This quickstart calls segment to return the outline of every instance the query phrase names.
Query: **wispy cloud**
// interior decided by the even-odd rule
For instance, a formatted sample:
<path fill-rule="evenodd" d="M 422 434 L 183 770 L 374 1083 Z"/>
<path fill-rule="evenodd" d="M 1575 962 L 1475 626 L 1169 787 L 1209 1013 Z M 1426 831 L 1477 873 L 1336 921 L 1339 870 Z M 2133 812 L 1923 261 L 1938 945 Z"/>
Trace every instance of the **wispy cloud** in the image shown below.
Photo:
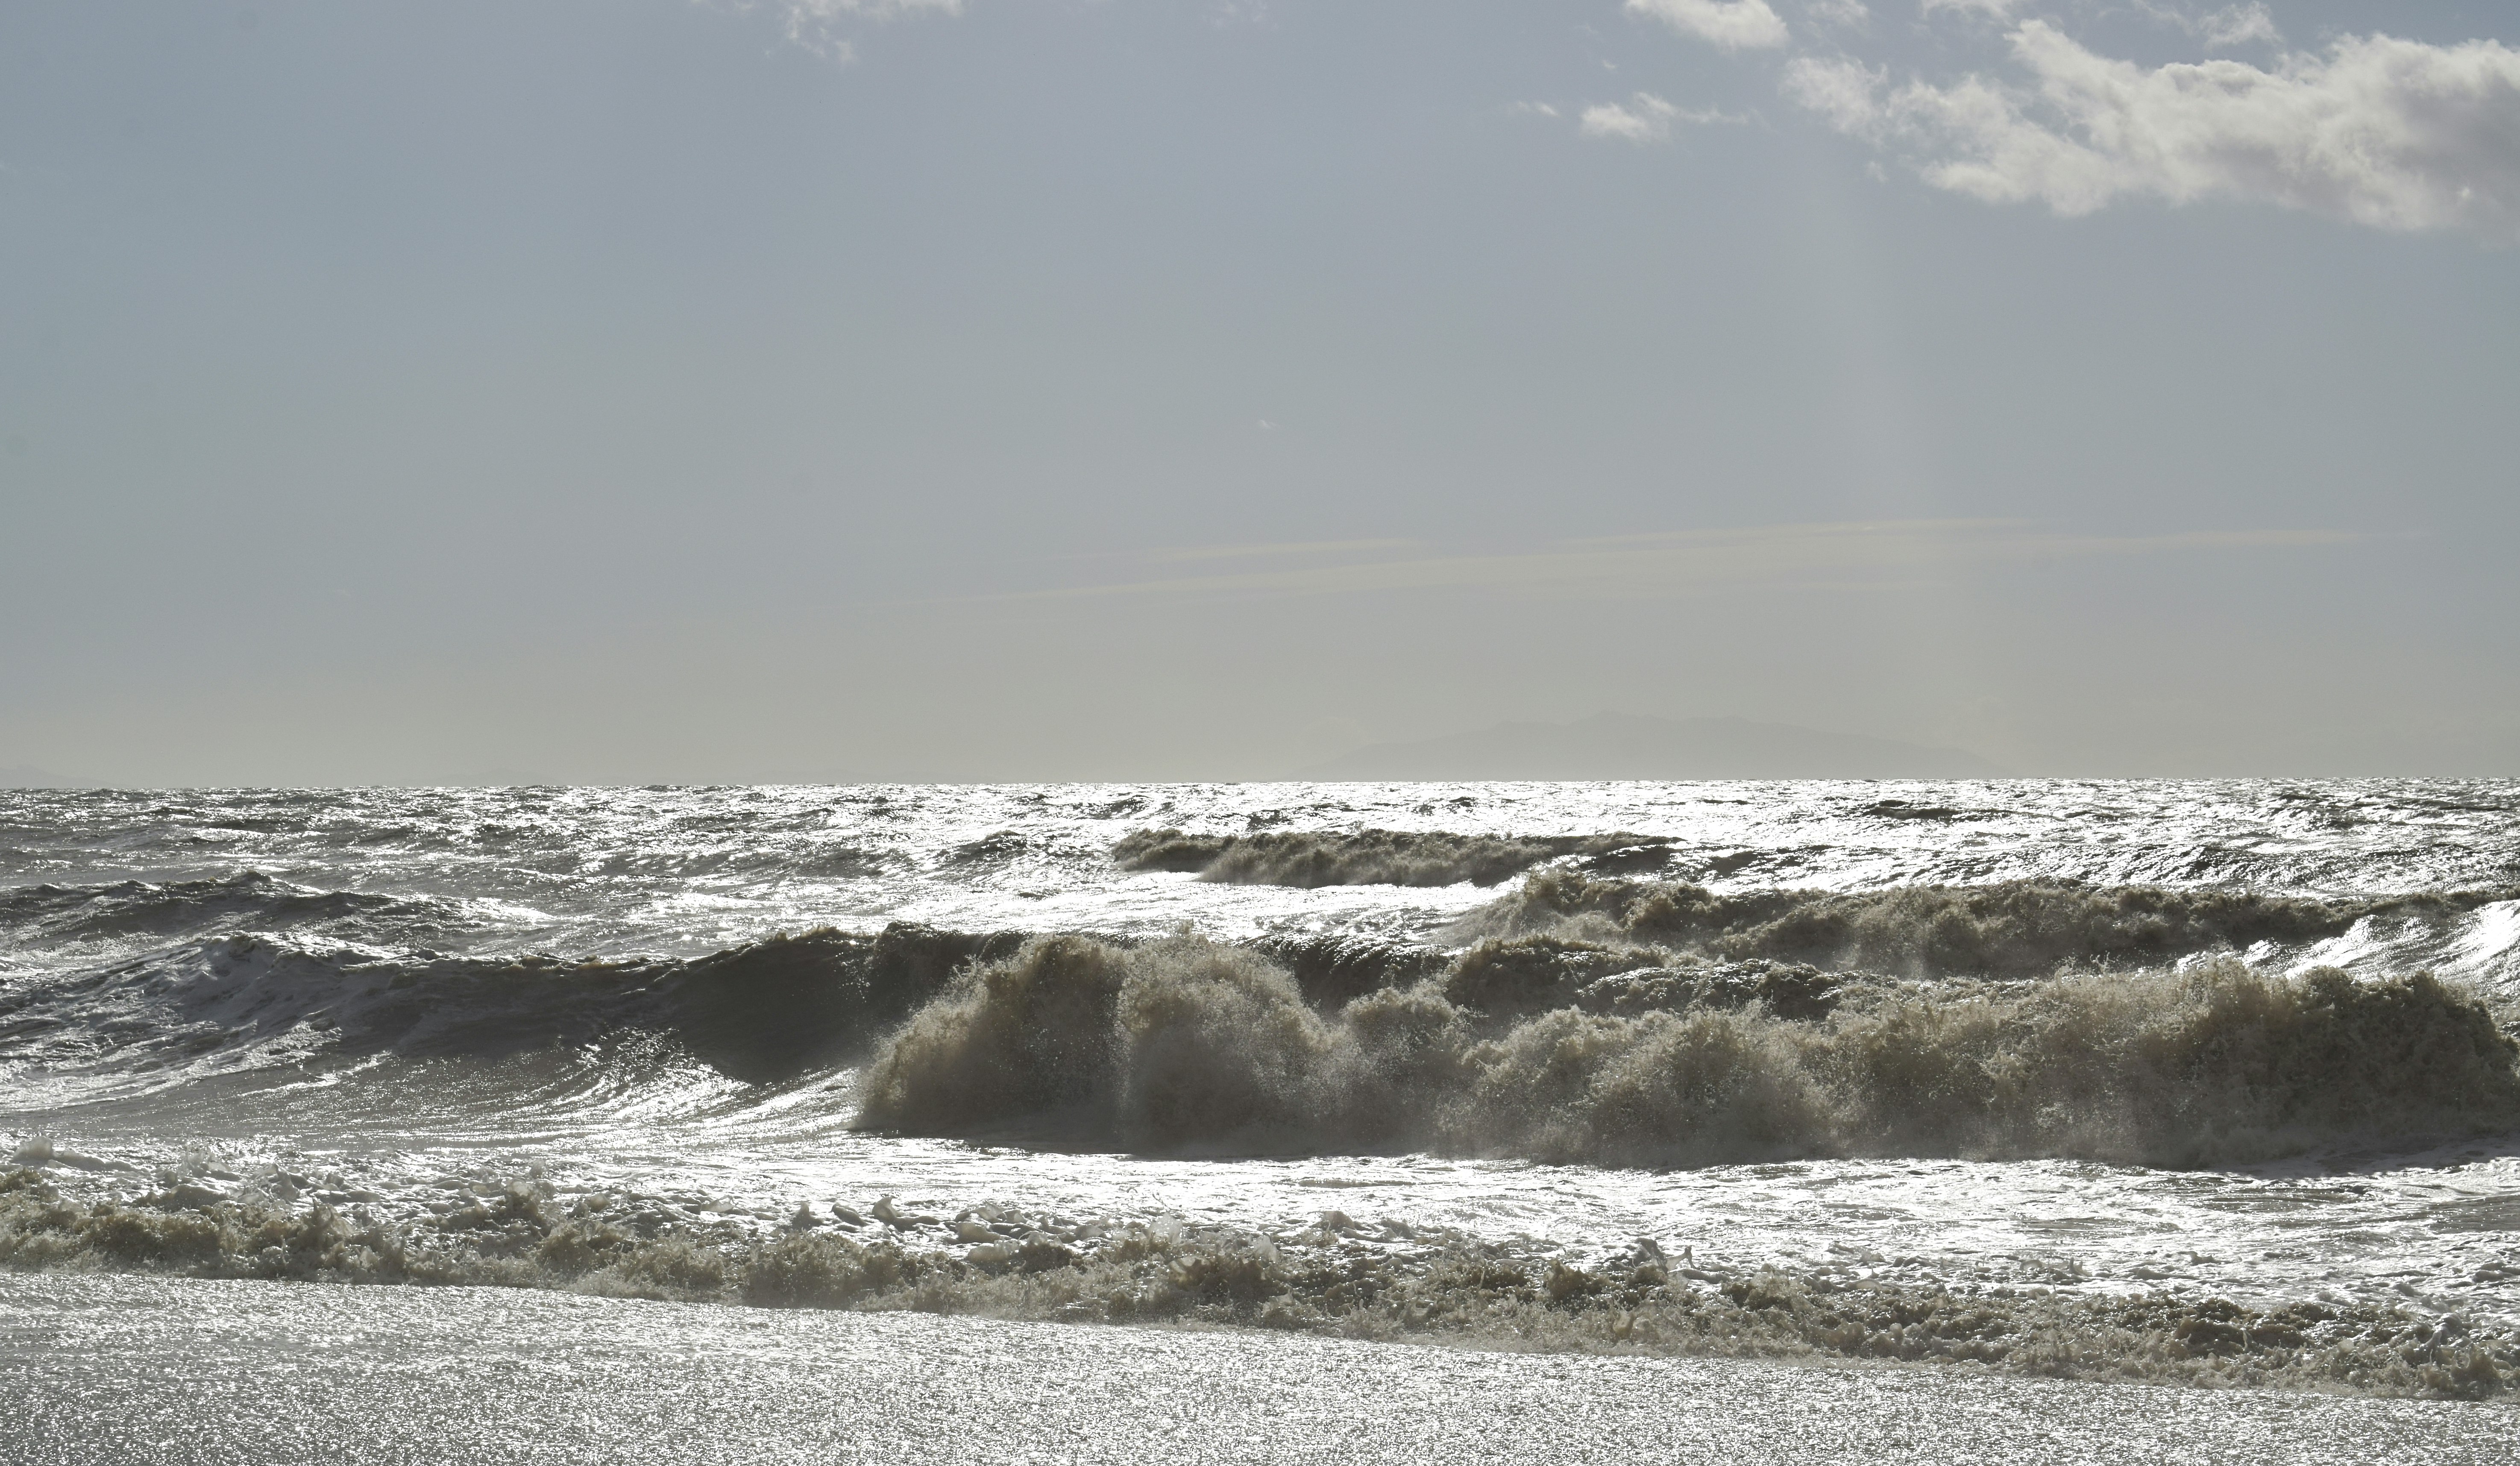
<path fill-rule="evenodd" d="M 2177 12 L 2171 12 L 2172 22 L 2197 36 L 2210 48 L 2223 48 L 2251 43 L 2280 44 L 2282 37 L 2266 4 L 2254 3 L 2230 5 L 2201 16 L 2190 16 Z"/>
<path fill-rule="evenodd" d="M 2185 5 L 2158 0 L 2134 0 L 2136 13 L 2149 20 L 2197 38 L 2209 49 L 2223 49 L 2250 43 L 2277 44 L 2283 39 L 2269 8 L 2259 0 L 2230 4 L 2214 11 L 2199 11 Z"/>
<path fill-rule="evenodd" d="M 1826 26 L 1849 28 L 1866 25 L 1870 21 L 1870 11 L 1863 0 L 1805 0 L 1803 10 L 1807 17 Z"/>
<path fill-rule="evenodd" d="M 1778 48 L 1787 44 L 1791 35 L 1784 22 L 1766 0 L 1626 0 L 1627 11 L 1656 19 L 1676 31 L 1701 39 L 1728 51 Z"/>
<path fill-rule="evenodd" d="M 890 20 L 914 15 L 937 13 L 960 16 L 965 7 L 965 0 L 784 0 L 784 6 L 789 15 L 807 20 L 855 18 L 875 20 Z"/>
<path fill-rule="evenodd" d="M 2214 551 L 2301 549 L 2356 543 L 2359 535 L 2318 530 L 2203 531 L 2148 536 L 2095 536 L 2047 529 L 2024 521 L 1984 519 L 1801 524 L 1570 541 L 1533 552 L 1489 555 L 1373 554 L 1377 548 L 1412 548 L 1405 542 L 1376 541 L 1170 552 L 1160 558 L 1265 556 L 1307 551 L 1313 562 L 1192 575 L 1171 575 L 979 598 L 993 600 L 1066 600 L 1249 595 L 1303 596 L 1453 589 L 1575 599 L 1652 600 L 1680 598 L 1752 584 L 1854 588 L 1942 578 L 1973 567 Z"/>
<path fill-rule="evenodd" d="M 1578 129 L 1584 136 L 1645 143 L 1667 141 L 1675 124 L 1704 125 L 1737 123 L 1745 119 L 1714 110 L 1685 110 L 1653 94 L 1640 91 L 1624 104 L 1603 104 L 1586 108 L 1580 114 Z"/>
<path fill-rule="evenodd" d="M 782 18 L 784 37 L 788 43 L 845 64 L 855 59 L 855 46 L 844 30 L 853 22 L 890 21 L 923 14 L 961 15 L 966 0 L 774 0 L 772 7 Z M 751 10 L 751 0 L 735 0 L 735 9 Z"/>
<path fill-rule="evenodd" d="M 1930 17 L 1939 12 L 1972 15 L 2000 21 L 2007 19 L 2024 4 L 2024 0 L 1920 0 L 1920 14 Z"/>
<path fill-rule="evenodd" d="M 2130 196 L 2182 202 L 2219 198 L 2272 203 L 2391 230 L 2465 229 L 2502 242 L 2520 241 L 2520 53 L 2490 40 L 2441 46 L 2378 36 L 2340 39 L 2323 55 L 2289 55 L 2268 69 L 2226 59 L 2149 68 L 2095 54 L 2044 21 L 2028 21 L 2008 36 L 2012 58 L 2032 78 L 2026 89 L 1976 75 L 1947 86 L 1918 80 L 1893 88 L 1885 71 L 1847 59 L 1797 58 L 1785 67 L 1784 91 L 1839 130 L 1903 154 L 1930 184 L 1991 201 L 2038 201 L 2064 215 L 2087 214 Z"/>

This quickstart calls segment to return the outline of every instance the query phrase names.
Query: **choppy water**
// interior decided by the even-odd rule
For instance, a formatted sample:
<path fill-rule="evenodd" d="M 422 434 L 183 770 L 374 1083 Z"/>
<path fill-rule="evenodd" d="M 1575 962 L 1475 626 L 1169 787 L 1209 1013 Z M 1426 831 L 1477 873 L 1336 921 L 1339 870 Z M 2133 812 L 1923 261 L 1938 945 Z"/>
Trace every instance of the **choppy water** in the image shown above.
<path fill-rule="evenodd" d="M 2470 999 L 2501 1029 L 2520 1019 L 2520 786 L 2472 782 L 2023 782 L 0 792 L 0 1141 L 73 1196 L 142 1195 L 178 1174 L 207 1192 L 428 1221 L 520 1176 L 676 1223 L 771 1229 L 807 1202 L 948 1214 L 992 1204 L 1073 1218 L 1182 1218 L 1298 1240 L 1332 1209 L 1396 1246 L 1466 1238 L 1585 1261 L 1651 1239 L 1717 1275 L 1758 1267 L 1932 1285 L 2398 1302 L 2436 1313 L 2520 1324 L 2520 1136 L 2502 1077 L 2440 1060 Z M 2259 1055 L 2246 1088 L 2190 1072 L 2258 1050 L 2233 962 L 2272 979 L 2336 965 L 2373 993 L 2419 969 L 2449 985 L 2411 1041 L 2404 1004 L 2319 1017 L 2341 1065 L 2409 1054 L 2393 1074 L 2323 1077 Z M 1431 980 L 1410 1021 L 1443 1027 L 1444 1079 L 1395 1077 L 1369 1005 Z M 1758 1054 L 1718 1103 L 1701 1095 L 1707 1023 Z M 1029 1039 L 1065 1021 L 1127 1030 L 1046 1057 Z M 1889 1078 L 1880 1052 L 1907 1033 L 1941 1079 Z M 1101 1008 L 1046 1018 L 1041 993 L 1099 981 Z M 2105 1030 L 2113 1056 L 2063 1079 L 2081 1034 Z M 949 978 L 973 961 L 1015 975 L 986 995 Z M 1520 955 L 1491 971 L 1462 954 L 1518 935 Z M 1950 1113 L 1952 1075 L 2006 1088 Z M 2138 1050 L 2187 1078 L 2107 1072 Z M 1095 937 L 1053 962 L 1026 936 Z"/>

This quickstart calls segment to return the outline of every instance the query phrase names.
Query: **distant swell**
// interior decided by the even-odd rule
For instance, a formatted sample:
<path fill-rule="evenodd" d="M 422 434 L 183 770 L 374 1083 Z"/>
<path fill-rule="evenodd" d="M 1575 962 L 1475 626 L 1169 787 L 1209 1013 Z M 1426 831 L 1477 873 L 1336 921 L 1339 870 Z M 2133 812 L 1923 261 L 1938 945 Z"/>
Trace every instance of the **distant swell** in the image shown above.
<path fill-rule="evenodd" d="M 461 903 L 443 899 L 310 888 L 248 870 L 225 877 L 158 883 L 133 881 L 82 886 L 40 884 L 0 890 L 0 928 L 14 942 L 31 946 L 191 935 L 240 927 L 283 927 L 319 932 L 351 928 L 389 927 L 410 940 L 431 940 L 465 928 Z"/>
<path fill-rule="evenodd" d="M 2070 881 L 2029 880 L 1971 886 L 1927 886 L 1849 893 L 1781 889 L 1722 896 L 1690 883 L 1601 879 L 1571 871 L 1544 869 L 1471 918 L 1464 933 L 1505 934 L 1551 932 L 1626 943 L 1647 943 L 1732 959 L 1761 957 L 1922 976 L 1961 974 L 2017 977 L 2048 974 L 2065 965 L 2101 966 L 2147 962 L 2263 943 L 2297 944 L 2339 936 L 2365 919 L 2442 922 L 2482 906 L 2520 898 L 2520 888 L 2345 899 L 2274 896 L 2244 891 L 2092 886 Z"/>
<path fill-rule="evenodd" d="M 1434 982 L 1372 993 L 1329 1014 L 1308 1005 L 1290 975 L 1250 952 L 1184 936 L 1129 950 L 1083 937 L 1048 937 L 968 971 L 883 1046 L 865 1078 L 862 1125 L 931 1133 L 1057 1125 L 1083 1138 L 1136 1147 L 1415 1148 L 1633 1166 L 1856 1155 L 2076 1157 L 2173 1165 L 2238 1163 L 2344 1138 L 2505 1132 L 2520 1124 L 2515 1047 L 2481 1006 L 2422 975 L 2365 984 L 2328 968 L 2289 981 L 2225 960 L 2182 973 L 2065 977 L 2014 987 L 1884 985 L 1839 998 L 1824 1016 L 1797 1021 L 1765 1004 L 1660 1008 L 1630 1014 L 1560 1008 L 1509 1023 L 1483 1020 Z"/>
<path fill-rule="evenodd" d="M 1635 871 L 1660 868 L 1672 850 L 1669 840 L 1620 833 L 1590 836 L 1512 837 L 1434 831 L 1268 832 L 1238 835 L 1197 835 L 1165 829 L 1134 832 L 1114 844 L 1111 856 L 1123 869 L 1192 872 L 1210 882 L 1302 888 L 1376 884 L 1432 888 L 1462 883 L 1494 885 L 1544 862 L 1574 856 L 1590 858 L 1598 869 Z"/>

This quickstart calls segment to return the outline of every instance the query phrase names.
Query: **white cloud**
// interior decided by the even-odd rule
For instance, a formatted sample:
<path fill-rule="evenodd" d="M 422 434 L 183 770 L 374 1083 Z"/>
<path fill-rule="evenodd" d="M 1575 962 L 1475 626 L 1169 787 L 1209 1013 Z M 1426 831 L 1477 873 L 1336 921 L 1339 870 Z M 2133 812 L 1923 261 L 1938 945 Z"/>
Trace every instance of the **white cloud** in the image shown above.
<path fill-rule="evenodd" d="M 1683 110 L 1655 95 L 1640 91 L 1626 104 L 1601 104 L 1585 109 L 1579 118 L 1579 130 L 1584 136 L 1621 139 L 1637 143 L 1666 141 L 1675 122 L 1700 125 L 1738 122 L 1744 119 L 1714 110 Z"/>
<path fill-rule="evenodd" d="M 1884 74 L 1852 62 L 1799 58 L 1785 69 L 1785 93 L 1846 133 L 1905 152 L 1930 184 L 1991 201 L 2039 201 L 2062 215 L 2086 214 L 2129 196 L 2178 202 L 2220 198 L 2273 203 L 2392 230 L 2466 229 L 2498 240 L 2520 242 L 2520 53 L 2490 40 L 2441 47 L 2378 35 L 2340 40 L 2324 55 L 2288 55 L 2268 70 L 2230 60 L 2144 67 L 2094 54 L 2044 22 L 2030 21 L 2010 34 L 2012 54 L 2033 78 L 2026 90 L 1974 76 L 1946 87 L 1918 81 L 1893 89 Z"/>
<path fill-rule="evenodd" d="M 1578 127 L 1585 136 L 1614 138 L 1640 143 L 1665 140 L 1680 110 L 1662 99 L 1647 93 L 1638 92 L 1629 105 L 1603 104 L 1584 109 Z"/>
<path fill-rule="evenodd" d="M 837 19 L 847 17 L 886 20 L 931 12 L 960 16 L 964 8 L 964 0 L 785 0 L 786 9 L 793 16 L 810 19 Z"/>
<path fill-rule="evenodd" d="M 777 10 L 783 15 L 785 38 L 791 43 L 843 63 L 855 60 L 854 46 L 839 30 L 850 22 L 881 22 L 924 14 L 961 15 L 966 0 L 778 0 Z M 738 9 L 751 9 L 739 0 Z"/>
<path fill-rule="evenodd" d="M 1518 115 L 1533 115 L 1554 118 L 1560 116 L 1559 109 L 1551 104 L 1542 102 L 1522 101 L 1511 105 L 1508 111 Z"/>
<path fill-rule="evenodd" d="M 1997 20 L 2007 20 L 2013 11 L 2019 8 L 2024 0 L 1921 0 L 1919 13 L 1929 17 L 1939 11 L 1947 11 L 1979 15 Z"/>
<path fill-rule="evenodd" d="M 1822 114 L 1836 130 L 1878 143 L 1885 140 L 1885 109 L 1880 95 L 1888 73 L 1848 59 L 1826 60 L 1802 56 L 1786 65 L 1781 87 L 1788 99 Z"/>
<path fill-rule="evenodd" d="M 2175 27 L 2200 39 L 2208 49 L 2224 49 L 2255 42 L 2277 44 L 2283 39 L 2267 6 L 2259 0 L 2244 4 L 2231 4 L 2214 12 L 2199 15 L 2180 7 L 2160 3 L 2156 0 L 2137 0 L 2137 9 L 2149 18 Z"/>
<path fill-rule="evenodd" d="M 2265 3 L 2252 3 L 2245 5 L 2233 5 L 2201 18 L 2197 23 L 2196 33 L 2211 47 L 2228 47 L 2251 42 L 2279 43 L 2282 38 Z"/>
<path fill-rule="evenodd" d="M 1626 8 L 1633 13 L 1655 17 L 1677 31 L 1702 39 L 1728 51 L 1780 47 L 1788 43 L 1789 33 L 1785 23 L 1766 0 L 1627 0 Z"/>

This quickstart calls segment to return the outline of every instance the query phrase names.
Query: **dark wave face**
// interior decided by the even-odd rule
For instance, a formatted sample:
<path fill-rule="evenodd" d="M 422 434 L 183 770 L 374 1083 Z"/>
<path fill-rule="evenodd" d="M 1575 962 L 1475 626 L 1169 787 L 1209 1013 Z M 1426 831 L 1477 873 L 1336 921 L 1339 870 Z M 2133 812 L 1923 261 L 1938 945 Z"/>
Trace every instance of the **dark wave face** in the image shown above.
<path fill-rule="evenodd" d="M 225 930 L 290 928 L 313 935 L 355 939 L 374 936 L 414 944 L 446 940 L 478 926 L 460 902 L 451 899 L 317 889 L 289 883 L 253 869 L 223 877 L 154 884 L 138 881 L 80 886 L 42 884 L 0 891 L 0 929 L 12 943 L 27 947 L 106 943 L 130 939 L 166 939 Z"/>
<path fill-rule="evenodd" d="M 870 937 L 825 929 L 775 937 L 697 958 L 564 959 L 541 955 L 492 957 L 389 953 L 240 935 L 198 942 L 81 973 L 0 989 L 0 1049 L 53 1069 L 119 1073 L 174 1069 L 189 1064 L 304 1063 L 308 1057 L 495 1055 L 570 1045 L 628 1029 L 672 1035 L 688 1052 L 738 1080 L 773 1080 L 862 1054 L 878 1032 L 937 994 L 958 965 L 1014 950 L 1021 938 L 963 935 L 901 923 Z"/>
<path fill-rule="evenodd" d="M 1604 871 L 1657 870 L 1674 856 L 1674 841 L 1622 833 L 1558 837 L 1511 837 L 1433 831 L 1264 832 L 1238 835 L 1192 835 L 1174 828 L 1134 832 L 1112 846 L 1111 857 L 1124 870 L 1192 872 L 1210 882 L 1300 888 L 1382 884 L 1431 888 L 1458 884 L 1496 885 L 1543 862 L 1581 856 L 1587 868 Z"/>

